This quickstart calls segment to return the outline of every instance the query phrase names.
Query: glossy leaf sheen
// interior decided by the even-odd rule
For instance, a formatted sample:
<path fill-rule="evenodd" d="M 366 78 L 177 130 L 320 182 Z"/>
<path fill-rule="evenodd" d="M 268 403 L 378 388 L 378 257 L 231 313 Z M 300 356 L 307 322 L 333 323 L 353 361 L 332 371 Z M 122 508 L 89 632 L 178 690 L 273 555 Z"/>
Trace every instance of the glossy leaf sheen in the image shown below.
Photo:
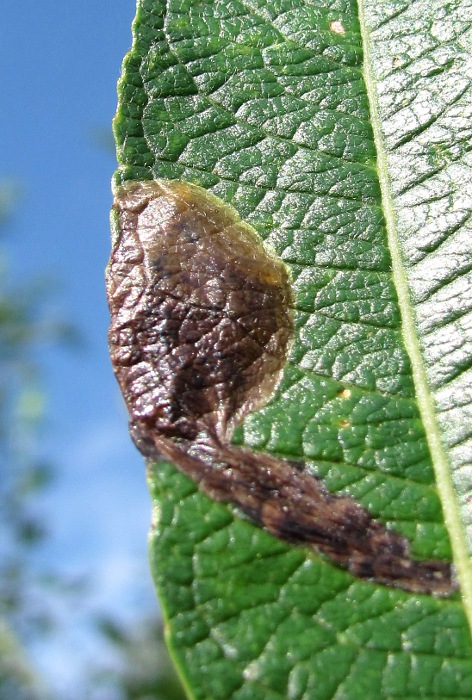
<path fill-rule="evenodd" d="M 295 0 L 212 1 L 140 0 L 134 28 L 134 44 L 125 61 L 115 128 L 120 162 L 117 181 L 158 177 L 186 179 L 205 187 L 233 205 L 290 267 L 296 295 L 296 339 L 280 388 L 268 406 L 248 417 L 236 435 L 239 443 L 288 458 L 303 459 L 331 490 L 350 493 L 377 517 L 409 537 L 414 555 L 422 558 L 449 557 L 451 552 L 430 452 L 433 432 L 439 435 L 458 494 L 454 507 L 466 505 L 470 456 L 470 404 L 468 397 L 470 302 L 465 226 L 467 207 L 467 119 L 464 23 L 471 14 L 457 3 L 443 10 L 440 3 L 384 3 L 381 10 L 348 3 L 308 3 Z M 472 648 L 461 599 L 438 600 L 361 582 L 304 549 L 285 545 L 197 492 L 196 486 L 168 465 L 150 467 L 149 477 L 155 505 L 151 550 L 156 581 L 168 623 L 169 644 L 191 696 L 204 699 L 290 699 L 464 698 L 472 696 Z M 454 541 L 465 542 L 467 516 L 455 519 Z M 429 397 L 418 392 L 418 377 L 423 378 Z M 426 408 L 438 405 L 433 426 Z M 418 340 L 411 350 L 411 330 Z"/>

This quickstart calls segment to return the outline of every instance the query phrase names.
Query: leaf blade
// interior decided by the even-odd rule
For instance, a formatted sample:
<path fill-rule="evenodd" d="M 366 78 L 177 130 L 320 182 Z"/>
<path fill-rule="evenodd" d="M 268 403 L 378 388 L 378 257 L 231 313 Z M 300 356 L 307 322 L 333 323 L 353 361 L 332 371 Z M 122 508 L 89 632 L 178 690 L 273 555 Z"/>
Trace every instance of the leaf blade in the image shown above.
<path fill-rule="evenodd" d="M 460 165 L 464 175 L 468 170 L 466 140 L 471 134 L 470 125 L 457 123 L 458 107 L 470 110 L 471 81 L 467 77 L 467 66 L 472 70 L 472 57 L 460 43 L 465 27 L 457 21 L 465 6 L 455 5 L 455 12 L 447 15 L 439 3 L 413 2 L 390 20 L 388 14 L 366 7 L 366 14 L 361 1 L 361 11 L 367 30 L 364 44 L 366 59 L 366 80 L 379 161 L 379 171 L 393 271 L 403 320 L 404 340 L 411 360 L 418 402 L 425 427 L 468 617 L 472 622 L 472 541 L 469 475 L 472 453 L 470 437 L 470 359 L 472 351 L 472 336 L 464 324 L 451 340 L 451 309 L 445 300 L 454 296 L 464 321 L 471 316 L 472 275 L 466 253 L 471 230 L 467 225 L 472 205 L 472 193 L 463 190 L 461 180 L 450 171 Z M 386 99 L 385 88 L 404 56 L 397 54 L 391 66 L 381 60 L 375 47 L 386 30 L 397 50 L 408 31 L 412 14 L 421 27 L 422 40 L 428 39 L 428 72 L 417 64 L 425 58 L 424 47 L 410 40 L 408 87 L 402 86 L 393 105 Z M 446 416 L 450 412 L 463 424 L 461 437 L 455 424 Z M 414 105 L 422 93 L 426 93 L 421 113 Z M 420 214 L 420 224 L 412 223 L 411 206 Z M 401 119 L 395 118 L 402 110 L 402 100 L 407 104 Z M 448 36 L 445 43 L 440 36 L 446 27 Z M 455 155 L 444 153 L 452 143 Z M 443 249 L 438 261 L 434 260 L 438 247 Z M 434 220 L 439 207 L 442 220 Z M 451 401 L 450 380 L 455 399 Z M 427 210 L 433 201 L 437 209 Z M 397 164 L 400 158 L 402 163 L 401 174 Z M 436 157 L 430 163 L 432 150 Z M 443 191 L 446 180 L 450 186 Z"/>
<path fill-rule="evenodd" d="M 390 253 L 385 229 L 367 96 L 361 70 L 360 31 L 354 5 L 335 8 L 290 2 L 170 3 L 139 2 L 134 47 L 126 61 L 116 128 L 121 168 L 117 178 L 178 177 L 198 182 L 233 204 L 291 268 L 297 293 L 295 347 L 282 384 L 270 405 L 249 417 L 235 438 L 251 447 L 305 460 L 333 491 L 348 491 L 379 517 L 409 537 L 415 555 L 449 557 L 449 543 L 437 496 L 425 432 L 418 409 L 390 267 Z M 466 620 L 459 600 L 437 601 L 356 581 L 324 560 L 285 545 L 235 517 L 229 509 L 209 502 L 182 476 L 163 466 L 149 472 L 155 512 L 151 543 L 154 573 L 169 623 L 169 642 L 194 697 L 280 698 L 292 698 L 466 697 L 472 693 L 468 668 L 471 652 Z M 345 39 L 328 28 L 338 20 L 348 33 Z M 385 640 L 385 629 L 396 630 Z"/>

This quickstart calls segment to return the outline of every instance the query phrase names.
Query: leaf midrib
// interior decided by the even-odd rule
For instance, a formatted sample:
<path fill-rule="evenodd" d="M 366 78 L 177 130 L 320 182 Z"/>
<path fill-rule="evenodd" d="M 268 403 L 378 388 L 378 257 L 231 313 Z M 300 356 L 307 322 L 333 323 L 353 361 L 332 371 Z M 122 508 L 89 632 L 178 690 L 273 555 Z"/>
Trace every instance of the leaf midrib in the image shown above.
<path fill-rule="evenodd" d="M 364 56 L 364 76 L 376 151 L 381 198 L 386 225 L 387 239 L 392 261 L 392 275 L 398 298 L 398 302 L 402 321 L 401 328 L 406 350 L 410 358 L 417 401 L 430 451 L 445 522 L 450 537 L 457 577 L 461 587 L 465 612 L 472 629 L 472 562 L 469 556 L 465 533 L 452 479 L 450 464 L 442 440 L 433 396 L 429 385 L 415 322 L 415 311 L 412 305 L 407 276 L 397 230 L 397 225 L 388 166 L 388 159 L 382 135 L 379 108 L 370 58 L 370 40 L 364 4 L 364 0 L 359 0 L 359 16 Z"/>

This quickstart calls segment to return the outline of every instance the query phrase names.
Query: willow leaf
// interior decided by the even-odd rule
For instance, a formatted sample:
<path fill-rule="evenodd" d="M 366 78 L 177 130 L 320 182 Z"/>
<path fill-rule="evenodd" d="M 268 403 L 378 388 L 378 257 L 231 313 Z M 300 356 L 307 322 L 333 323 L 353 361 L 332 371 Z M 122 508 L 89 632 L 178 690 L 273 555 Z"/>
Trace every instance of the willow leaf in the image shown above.
<path fill-rule="evenodd" d="M 389 526 L 406 535 L 416 558 L 454 558 L 462 591 L 449 598 L 416 595 L 355 578 L 312 552 L 282 543 L 240 517 L 231 508 L 211 501 L 169 464 L 148 465 L 154 508 L 151 549 L 152 568 L 167 623 L 167 640 L 190 697 L 204 699 L 377 700 L 381 698 L 472 698 L 472 648 L 467 620 L 472 617 L 471 527 L 471 290 L 469 241 L 471 104 L 470 5 L 467 1 L 309 2 L 302 0 L 139 0 L 133 29 L 134 43 L 124 62 L 115 127 L 119 161 L 116 184 L 130 179 L 179 178 L 199 184 L 233 205 L 290 268 L 295 292 L 295 342 L 279 389 L 266 407 L 250 415 L 237 430 L 235 441 L 285 458 L 301 460 L 335 492 L 348 493 Z"/>

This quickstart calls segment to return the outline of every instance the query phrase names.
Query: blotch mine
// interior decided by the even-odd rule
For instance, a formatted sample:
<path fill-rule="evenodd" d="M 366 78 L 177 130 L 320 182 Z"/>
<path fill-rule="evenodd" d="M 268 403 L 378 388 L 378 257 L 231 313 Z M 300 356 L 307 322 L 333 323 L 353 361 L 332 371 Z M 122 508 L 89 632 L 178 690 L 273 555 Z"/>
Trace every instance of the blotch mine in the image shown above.
<path fill-rule="evenodd" d="M 112 364 L 130 414 L 130 433 L 141 452 L 149 459 L 167 458 L 197 483 L 207 496 L 233 505 L 273 535 L 286 541 L 308 546 L 349 570 L 353 575 L 413 591 L 445 595 L 454 589 L 450 564 L 439 561 L 418 561 L 411 558 L 407 539 L 372 518 L 368 511 L 349 497 L 330 495 L 320 481 L 305 471 L 303 463 L 294 463 L 231 445 L 234 426 L 247 414 L 267 402 L 276 387 L 285 363 L 293 331 L 291 284 L 284 264 L 266 251 L 260 237 L 231 207 L 196 185 L 179 181 L 157 180 L 125 183 L 116 193 L 113 210 L 114 242 L 107 273 L 107 289 L 111 318 L 109 341 Z"/>

